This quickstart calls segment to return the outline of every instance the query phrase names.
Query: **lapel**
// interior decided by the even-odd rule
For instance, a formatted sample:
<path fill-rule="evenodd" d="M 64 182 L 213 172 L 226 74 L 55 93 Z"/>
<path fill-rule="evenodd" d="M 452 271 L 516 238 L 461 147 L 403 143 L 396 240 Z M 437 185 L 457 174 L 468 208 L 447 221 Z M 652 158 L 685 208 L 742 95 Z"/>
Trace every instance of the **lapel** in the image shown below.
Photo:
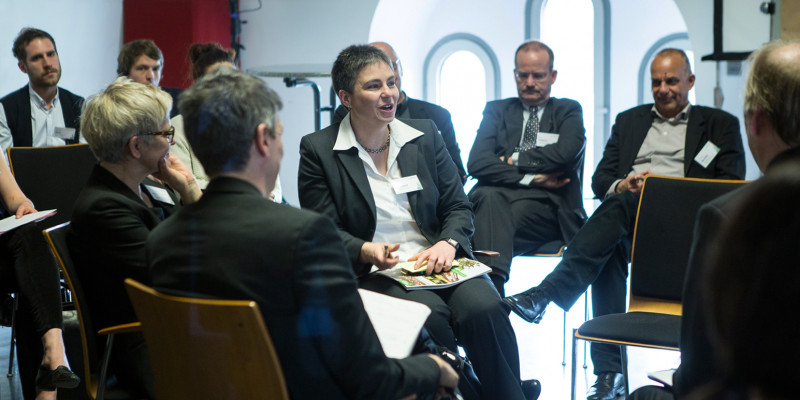
<path fill-rule="evenodd" d="M 539 126 L 539 132 L 555 133 L 555 129 L 553 120 L 554 110 L 554 103 L 553 98 L 549 98 L 545 104 L 545 106 Z"/>
<path fill-rule="evenodd" d="M 400 150 L 397 157 L 397 163 L 403 177 L 411 176 L 418 175 L 419 170 L 418 155 L 420 150 L 417 141 L 423 138 L 425 136 L 421 136 L 406 143 Z M 417 211 L 418 197 L 423 191 L 419 190 L 417 191 L 409 192 L 407 195 L 411 208 L 412 214 L 416 218 L 420 215 Z"/>
<path fill-rule="evenodd" d="M 620 171 L 623 175 L 628 173 L 643 143 L 652 124 L 653 119 L 652 112 L 652 104 L 640 107 L 640 111 L 635 117 L 630 134 L 630 139 L 627 141 L 632 145 L 629 151 L 620 152 L 620 166 L 626 166 L 624 172 Z"/>
<path fill-rule="evenodd" d="M 685 143 L 684 176 L 687 176 L 690 167 L 696 155 L 700 150 L 702 143 L 705 121 L 697 106 L 692 106 L 690 109 L 686 132 Z"/>
<path fill-rule="evenodd" d="M 505 155 L 508 156 L 512 154 L 516 146 L 520 143 L 523 126 L 523 105 L 517 98 L 509 104 L 508 112 L 504 112 L 505 142 Z"/>
<path fill-rule="evenodd" d="M 358 155 L 357 149 L 351 147 L 350 149 L 341 151 L 334 151 L 335 156 L 339 161 L 364 201 L 369 207 L 370 211 L 370 215 L 373 220 L 373 226 L 376 215 L 376 208 L 364 167 L 363 162 Z M 335 141 L 336 133 L 335 131 L 333 137 L 334 141 L 330 145 L 331 149 Z"/>

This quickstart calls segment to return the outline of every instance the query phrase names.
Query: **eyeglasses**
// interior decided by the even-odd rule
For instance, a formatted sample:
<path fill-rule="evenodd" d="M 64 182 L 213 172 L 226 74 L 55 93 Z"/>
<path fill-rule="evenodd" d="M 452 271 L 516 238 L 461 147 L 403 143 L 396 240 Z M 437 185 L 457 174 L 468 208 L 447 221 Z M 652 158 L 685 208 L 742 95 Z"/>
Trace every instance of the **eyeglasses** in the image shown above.
<path fill-rule="evenodd" d="M 531 77 L 536 81 L 543 81 L 547 79 L 550 75 L 549 73 L 537 73 L 525 72 L 515 71 L 514 74 L 517 80 L 526 81 Z"/>
<path fill-rule="evenodd" d="M 175 128 L 171 126 L 168 130 L 162 131 L 158 131 L 140 134 L 140 135 L 145 136 L 164 136 L 167 141 L 172 145 L 175 144 L 174 139 L 175 132 Z"/>

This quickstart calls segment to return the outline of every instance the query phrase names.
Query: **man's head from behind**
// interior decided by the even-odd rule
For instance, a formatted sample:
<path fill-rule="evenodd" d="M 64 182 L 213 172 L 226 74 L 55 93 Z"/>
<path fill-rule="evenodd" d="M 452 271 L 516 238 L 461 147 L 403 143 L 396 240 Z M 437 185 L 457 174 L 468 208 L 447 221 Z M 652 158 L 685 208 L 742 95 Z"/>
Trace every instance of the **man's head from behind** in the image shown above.
<path fill-rule="evenodd" d="M 23 28 L 15 39 L 12 50 L 14 55 L 18 60 L 18 65 L 21 71 L 28 75 L 31 84 L 34 88 L 43 87 L 52 87 L 57 85 L 61 76 L 61 67 L 55 42 L 51 35 L 44 31 L 34 28 Z"/>
<path fill-rule="evenodd" d="M 656 108 L 663 117 L 670 118 L 677 116 L 689 103 L 688 95 L 694 84 L 695 78 L 691 71 L 691 66 L 688 58 L 684 51 L 672 48 L 662 49 L 651 62 L 651 87 Z"/>
<path fill-rule="evenodd" d="M 127 76 L 134 81 L 140 83 L 158 86 L 161 78 L 163 63 L 163 55 L 161 51 L 152 40 L 142 39 L 123 44 L 118 57 L 117 76 Z"/>
<path fill-rule="evenodd" d="M 186 137 L 208 175 L 213 177 L 223 173 L 243 172 L 257 163 L 259 172 L 267 172 L 267 193 L 273 189 L 283 152 L 281 139 L 282 127 L 277 114 L 282 107 L 280 97 L 261 80 L 249 74 L 227 67 L 220 67 L 202 77 L 180 95 L 179 104 L 184 120 Z M 258 156 L 258 160 L 251 159 Z"/>
<path fill-rule="evenodd" d="M 790 42 L 778 40 L 768 43 L 751 55 L 752 64 L 746 81 L 744 106 L 745 126 L 748 136 L 748 143 L 752 153 L 760 169 L 764 171 L 766 167 L 778 153 L 786 149 L 800 146 L 800 42 Z"/>
<path fill-rule="evenodd" d="M 537 106 L 543 104 L 550 98 L 551 86 L 555 81 L 557 76 L 557 71 L 553 69 L 554 63 L 554 55 L 552 50 L 548 46 L 541 42 L 535 41 L 528 41 L 519 46 L 515 54 L 515 68 L 514 72 L 520 101 L 527 106 Z"/>

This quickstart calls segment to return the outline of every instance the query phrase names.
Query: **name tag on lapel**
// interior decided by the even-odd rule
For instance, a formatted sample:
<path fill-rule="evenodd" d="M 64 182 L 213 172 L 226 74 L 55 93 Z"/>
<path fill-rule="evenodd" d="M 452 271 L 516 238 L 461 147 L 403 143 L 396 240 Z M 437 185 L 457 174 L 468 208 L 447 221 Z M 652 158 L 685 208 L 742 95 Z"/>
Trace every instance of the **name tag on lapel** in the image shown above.
<path fill-rule="evenodd" d="M 537 135 L 535 147 L 543 147 L 549 145 L 554 144 L 558 142 L 559 134 L 555 133 L 539 132 Z"/>
<path fill-rule="evenodd" d="M 416 174 L 398 179 L 392 180 L 391 183 L 393 187 L 396 194 L 402 194 L 422 190 L 423 188 Z"/>
<path fill-rule="evenodd" d="M 707 168 L 710 163 L 720 151 L 720 148 L 714 144 L 710 141 L 708 141 L 697 155 L 694 160 L 704 168 Z"/>
<path fill-rule="evenodd" d="M 171 197 L 166 189 L 153 186 L 149 185 L 144 185 L 147 190 L 153 199 L 158 201 L 164 203 L 171 205 L 175 205 L 175 204 Z"/>

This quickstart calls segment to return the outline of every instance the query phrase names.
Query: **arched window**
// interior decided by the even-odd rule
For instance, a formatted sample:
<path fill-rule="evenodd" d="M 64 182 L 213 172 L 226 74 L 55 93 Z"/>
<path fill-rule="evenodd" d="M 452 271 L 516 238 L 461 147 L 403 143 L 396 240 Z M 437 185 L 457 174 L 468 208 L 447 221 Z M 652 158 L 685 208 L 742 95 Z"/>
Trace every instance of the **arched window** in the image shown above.
<path fill-rule="evenodd" d="M 650 65 L 658 52 L 666 48 L 675 48 L 683 50 L 687 55 L 689 59 L 692 71 L 695 71 L 694 60 L 694 53 L 691 49 L 691 44 L 687 33 L 683 32 L 666 36 L 656 41 L 646 52 L 640 64 L 638 80 L 639 84 L 638 96 L 637 100 L 639 105 L 653 102 L 651 86 Z M 696 104 L 695 99 L 695 90 L 693 87 L 689 93 L 689 100 L 691 104 Z"/>
<path fill-rule="evenodd" d="M 499 66 L 496 56 L 483 41 L 474 35 L 462 34 L 453 34 L 444 38 L 434 45 L 425 60 L 423 88 L 427 101 L 440 105 L 450 111 L 463 161 L 467 162 L 470 150 L 482 118 L 482 111 L 487 101 L 496 99 L 500 97 Z"/>

